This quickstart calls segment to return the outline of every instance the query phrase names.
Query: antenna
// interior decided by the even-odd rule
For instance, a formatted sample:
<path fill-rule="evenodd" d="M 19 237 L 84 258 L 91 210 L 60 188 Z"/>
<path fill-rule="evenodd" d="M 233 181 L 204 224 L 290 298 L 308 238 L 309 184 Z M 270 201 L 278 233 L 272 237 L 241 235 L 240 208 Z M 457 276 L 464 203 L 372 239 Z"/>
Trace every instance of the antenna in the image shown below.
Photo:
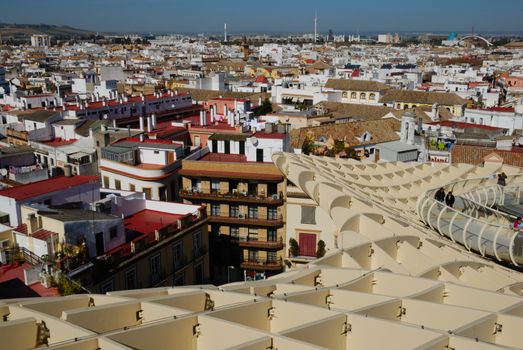
<path fill-rule="evenodd" d="M 317 11 L 315 12 L 314 25 L 314 43 L 318 42 L 317 41 L 317 24 L 318 20 L 317 15 Z"/>

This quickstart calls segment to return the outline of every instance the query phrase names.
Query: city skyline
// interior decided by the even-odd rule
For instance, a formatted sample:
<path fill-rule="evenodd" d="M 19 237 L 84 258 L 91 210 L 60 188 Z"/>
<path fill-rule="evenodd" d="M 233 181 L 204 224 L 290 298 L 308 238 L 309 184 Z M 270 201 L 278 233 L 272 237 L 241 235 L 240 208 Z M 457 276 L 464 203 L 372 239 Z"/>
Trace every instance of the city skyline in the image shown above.
<path fill-rule="evenodd" d="M 53 0 L 46 2 L 30 0 L 22 4 L 13 2 L 5 4 L 3 13 L 0 17 L 0 23 L 11 23 L 64 25 L 93 31 L 114 32 L 221 33 L 223 26 L 227 22 L 229 34 L 245 32 L 313 32 L 315 12 L 318 12 L 318 33 L 324 33 L 331 29 L 336 32 L 376 32 L 383 31 L 406 32 L 470 32 L 473 26 L 476 32 L 521 32 L 519 18 L 523 12 L 523 3 L 515 0 L 496 1 L 495 8 L 490 0 L 477 0 L 472 7 L 469 2 L 444 0 L 431 4 L 409 0 L 404 0 L 393 3 L 381 0 L 371 3 L 360 3 L 356 4 L 333 0 L 319 6 L 311 1 L 301 2 L 299 7 L 288 1 L 282 3 L 270 0 L 261 8 L 248 3 L 233 1 L 218 3 L 206 0 L 201 1 L 200 7 L 207 11 L 195 11 L 191 3 L 176 3 L 166 0 L 152 0 L 145 3 L 134 0 L 116 0 L 108 4 L 99 0 L 94 0 L 87 3 L 77 3 L 73 6 L 64 0 Z M 53 5 L 53 11 L 49 12 L 49 5 Z M 26 11 L 29 6 L 32 10 Z"/>

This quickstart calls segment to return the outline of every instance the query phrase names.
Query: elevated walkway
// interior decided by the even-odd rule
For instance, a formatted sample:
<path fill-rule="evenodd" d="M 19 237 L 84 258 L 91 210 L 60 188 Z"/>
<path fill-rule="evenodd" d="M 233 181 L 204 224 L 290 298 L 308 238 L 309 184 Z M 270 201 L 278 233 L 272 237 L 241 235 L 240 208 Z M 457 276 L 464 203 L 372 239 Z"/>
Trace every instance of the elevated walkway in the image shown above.
<path fill-rule="evenodd" d="M 482 180 L 478 179 L 458 181 L 450 184 L 445 187 L 446 192 L 465 189 L 457 195 L 453 209 L 435 200 L 434 196 L 437 189 L 428 190 L 419 199 L 417 209 L 418 216 L 429 226 L 441 234 L 462 245 L 469 250 L 480 254 L 517 267 L 523 267 L 523 233 L 513 229 L 513 222 L 516 216 L 520 216 L 523 211 L 523 207 L 520 203 L 523 180 L 520 174 L 509 178 L 510 184 L 506 187 L 498 186 L 492 178 Z M 469 186 L 468 182 L 474 182 L 476 186 Z"/>

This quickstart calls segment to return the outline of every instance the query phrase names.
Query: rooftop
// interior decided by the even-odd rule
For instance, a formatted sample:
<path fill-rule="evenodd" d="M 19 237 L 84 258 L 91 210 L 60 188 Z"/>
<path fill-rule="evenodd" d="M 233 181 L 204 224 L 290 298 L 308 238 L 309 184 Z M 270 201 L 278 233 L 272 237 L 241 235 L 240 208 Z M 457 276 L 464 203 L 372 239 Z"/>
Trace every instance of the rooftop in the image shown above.
<path fill-rule="evenodd" d="M 98 177 L 92 176 L 73 176 L 69 177 L 61 176 L 40 181 L 13 187 L 6 189 L 0 191 L 0 196 L 12 198 L 18 201 L 21 201 L 60 191 L 89 183 L 98 184 L 99 182 Z"/>
<path fill-rule="evenodd" d="M 141 211 L 140 211 L 131 216 L 124 218 L 124 224 L 126 229 L 138 232 L 144 234 L 149 234 L 173 224 L 176 224 L 178 220 L 185 216 L 178 214 L 174 214 L 146 209 Z"/>

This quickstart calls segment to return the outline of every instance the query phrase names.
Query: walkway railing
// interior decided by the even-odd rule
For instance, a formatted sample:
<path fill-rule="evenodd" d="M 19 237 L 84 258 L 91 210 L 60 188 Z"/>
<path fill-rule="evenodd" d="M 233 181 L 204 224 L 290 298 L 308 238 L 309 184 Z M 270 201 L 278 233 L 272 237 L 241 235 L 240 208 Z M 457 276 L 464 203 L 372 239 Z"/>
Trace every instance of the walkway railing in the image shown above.
<path fill-rule="evenodd" d="M 496 179 L 488 178 L 477 179 L 461 180 L 446 186 L 446 191 L 459 192 L 453 208 L 435 200 L 434 196 L 437 189 L 428 190 L 420 198 L 416 208 L 419 217 L 432 228 L 453 241 L 461 244 L 468 249 L 479 253 L 483 256 L 487 256 L 517 266 L 523 266 L 523 234 L 512 228 L 510 216 L 492 208 L 489 206 L 504 204 L 506 190 L 496 184 Z M 517 175 L 510 178 L 510 186 L 516 187 L 518 183 L 523 183 L 523 176 Z"/>

